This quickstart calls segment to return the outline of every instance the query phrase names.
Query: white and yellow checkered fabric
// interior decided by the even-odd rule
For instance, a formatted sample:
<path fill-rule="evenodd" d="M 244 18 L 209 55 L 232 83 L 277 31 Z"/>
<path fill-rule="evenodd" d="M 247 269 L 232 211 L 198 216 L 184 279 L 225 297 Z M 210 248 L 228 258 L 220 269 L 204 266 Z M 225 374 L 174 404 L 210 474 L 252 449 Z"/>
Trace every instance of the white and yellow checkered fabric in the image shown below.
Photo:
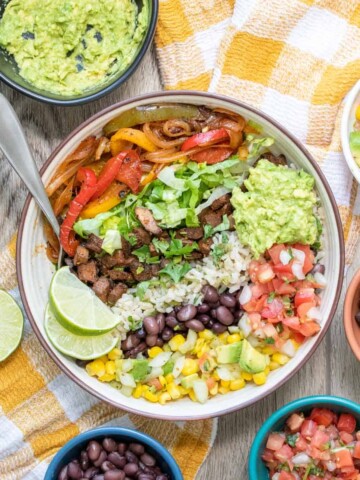
<path fill-rule="evenodd" d="M 267 113 L 288 128 L 311 152 L 322 168 L 334 193 L 342 218 L 347 248 L 347 263 L 351 261 L 360 228 L 360 191 L 357 183 L 352 177 L 341 152 L 339 125 L 342 99 L 360 77 L 360 2 L 356 0 L 200 0 L 160 0 L 160 18 L 156 37 L 157 49 L 164 84 L 167 89 L 194 89 L 220 93 L 236 98 L 252 105 Z"/>

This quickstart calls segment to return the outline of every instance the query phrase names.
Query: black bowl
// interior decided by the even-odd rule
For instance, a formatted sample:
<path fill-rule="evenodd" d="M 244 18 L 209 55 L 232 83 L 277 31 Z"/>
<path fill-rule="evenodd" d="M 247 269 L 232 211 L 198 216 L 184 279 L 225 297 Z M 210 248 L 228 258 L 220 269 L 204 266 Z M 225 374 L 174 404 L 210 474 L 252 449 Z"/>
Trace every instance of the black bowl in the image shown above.
<path fill-rule="evenodd" d="M 140 44 L 132 62 L 125 69 L 110 77 L 108 81 L 87 90 L 83 93 L 72 96 L 67 96 L 59 95 L 46 91 L 37 88 L 28 82 L 20 76 L 18 67 L 13 57 L 8 55 L 3 49 L 0 49 L 0 80 L 16 90 L 34 99 L 50 104 L 65 106 L 79 105 L 96 100 L 109 93 L 118 87 L 128 79 L 136 70 L 152 42 L 157 21 L 159 4 L 158 0 L 136 0 L 140 10 L 146 1 L 149 6 L 149 17 L 147 30 L 142 42 Z M 0 2 L 0 19 L 8 2 Z"/>

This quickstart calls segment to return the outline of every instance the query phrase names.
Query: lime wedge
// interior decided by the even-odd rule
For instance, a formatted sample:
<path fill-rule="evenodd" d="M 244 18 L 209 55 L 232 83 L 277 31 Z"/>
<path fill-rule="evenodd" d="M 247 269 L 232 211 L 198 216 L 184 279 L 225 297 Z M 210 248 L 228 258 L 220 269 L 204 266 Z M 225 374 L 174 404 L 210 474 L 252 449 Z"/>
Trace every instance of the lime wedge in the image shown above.
<path fill-rule="evenodd" d="M 48 303 L 45 313 L 45 330 L 51 342 L 57 350 L 64 354 L 77 359 L 84 360 L 89 360 L 100 357 L 106 354 L 114 348 L 119 340 L 111 332 L 101 335 L 91 336 L 77 335 L 72 333 L 63 327 L 57 320 L 49 304 Z"/>
<path fill-rule="evenodd" d="M 111 330 L 119 323 L 119 319 L 95 294 L 90 288 L 79 280 L 75 275 L 71 273 L 69 267 L 63 267 L 55 273 L 50 286 L 49 296 L 52 309 L 58 321 L 68 330 L 73 333 L 80 335 L 99 335 Z"/>
<path fill-rule="evenodd" d="M 13 353 L 20 343 L 22 335 L 24 323 L 24 319 L 22 311 L 15 301 L 7 292 L 0 290 L 0 361 L 4 360 Z"/>

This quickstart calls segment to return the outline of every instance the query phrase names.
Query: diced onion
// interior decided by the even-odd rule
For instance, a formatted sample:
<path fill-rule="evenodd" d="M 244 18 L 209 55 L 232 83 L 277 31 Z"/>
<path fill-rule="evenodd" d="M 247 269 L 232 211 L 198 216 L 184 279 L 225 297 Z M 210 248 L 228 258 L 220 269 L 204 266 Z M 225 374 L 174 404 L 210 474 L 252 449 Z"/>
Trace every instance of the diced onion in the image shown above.
<path fill-rule="evenodd" d="M 191 330 L 188 331 L 186 342 L 182 344 L 179 348 L 180 353 L 184 354 L 194 349 L 197 339 L 197 335 L 195 331 Z"/>
<path fill-rule="evenodd" d="M 264 339 L 265 337 L 265 333 L 263 329 L 261 328 L 257 329 L 253 332 L 253 335 L 257 338 Z"/>
<path fill-rule="evenodd" d="M 319 272 L 317 272 L 314 274 L 314 278 L 316 282 L 317 283 L 323 286 L 326 286 L 327 284 L 327 282 L 325 276 Z"/>
<path fill-rule="evenodd" d="M 294 465 L 306 465 L 310 463 L 311 459 L 306 453 L 301 452 L 297 454 L 291 459 L 291 460 Z"/>
<path fill-rule="evenodd" d="M 305 253 L 303 251 L 293 248 L 292 249 L 292 253 L 294 258 L 300 262 L 302 266 L 304 265 L 305 261 Z"/>
<path fill-rule="evenodd" d="M 193 382 L 193 388 L 196 399 L 201 403 L 205 403 L 207 401 L 208 397 L 208 388 L 206 382 L 203 380 L 197 380 Z"/>
<path fill-rule="evenodd" d="M 251 324 L 247 314 L 245 312 L 241 318 L 238 324 L 239 327 L 244 335 L 245 338 L 248 337 L 252 330 Z"/>
<path fill-rule="evenodd" d="M 133 367 L 133 363 L 132 359 L 126 359 L 122 361 L 121 367 L 121 371 L 125 373 L 130 371 Z"/>
<path fill-rule="evenodd" d="M 271 480 L 279 480 L 280 474 L 279 472 L 275 473 L 271 478 Z"/>
<path fill-rule="evenodd" d="M 123 395 L 127 397 L 131 397 L 132 393 L 134 389 L 133 387 L 125 386 L 123 385 L 120 390 L 120 391 Z"/>
<path fill-rule="evenodd" d="M 136 383 L 133 376 L 131 374 L 127 373 L 121 373 L 120 376 L 120 381 L 124 386 L 129 387 L 135 388 L 136 387 Z"/>
<path fill-rule="evenodd" d="M 282 346 L 280 350 L 281 352 L 282 353 L 290 357 L 294 357 L 296 353 L 296 350 L 292 341 L 291 340 L 287 340 Z"/>
<path fill-rule="evenodd" d="M 332 471 L 336 470 L 336 463 L 332 461 L 329 461 L 325 463 L 326 467 L 329 472 L 334 472 Z"/>
<path fill-rule="evenodd" d="M 154 358 L 149 361 L 149 366 L 152 367 L 161 367 L 165 365 L 170 358 L 172 354 L 172 352 L 161 352 Z"/>
<path fill-rule="evenodd" d="M 284 265 L 290 264 L 289 263 L 291 259 L 291 256 L 287 250 L 281 250 L 279 258 L 280 258 L 280 262 Z"/>
<path fill-rule="evenodd" d="M 320 321 L 322 318 L 322 316 L 319 308 L 317 307 L 312 307 L 306 314 L 308 318 L 313 320 Z"/>
<path fill-rule="evenodd" d="M 252 292 L 250 286 L 248 285 L 246 285 L 244 286 L 239 298 L 239 303 L 242 305 L 244 305 L 250 301 L 252 296 Z"/>
<path fill-rule="evenodd" d="M 172 373 L 174 377 L 175 378 L 176 378 L 180 375 L 183 368 L 185 364 L 185 356 L 180 356 L 175 362 L 174 367 Z"/>
<path fill-rule="evenodd" d="M 224 366 L 220 367 L 218 367 L 216 371 L 220 379 L 226 381 L 231 381 L 235 379 L 233 374 L 229 371 L 229 369 Z"/>
<path fill-rule="evenodd" d="M 296 261 L 297 262 L 294 262 L 291 268 L 292 270 L 292 272 L 298 280 L 302 280 L 306 278 L 305 277 L 302 267 L 302 265 Z"/>

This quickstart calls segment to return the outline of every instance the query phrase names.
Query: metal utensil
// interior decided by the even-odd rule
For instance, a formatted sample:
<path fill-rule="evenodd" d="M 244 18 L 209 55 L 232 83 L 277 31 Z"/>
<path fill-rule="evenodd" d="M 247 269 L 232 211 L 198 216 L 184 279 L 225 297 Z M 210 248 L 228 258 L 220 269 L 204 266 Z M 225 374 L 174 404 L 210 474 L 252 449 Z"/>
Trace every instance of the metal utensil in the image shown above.
<path fill-rule="evenodd" d="M 8 100 L 0 93 L 0 148 L 9 162 L 26 186 L 50 224 L 59 239 L 60 227 L 47 195 L 35 162 L 28 145 L 24 132 L 17 115 Z M 61 264 L 62 254 L 62 250 L 60 250 L 59 257 L 59 265 Z"/>

